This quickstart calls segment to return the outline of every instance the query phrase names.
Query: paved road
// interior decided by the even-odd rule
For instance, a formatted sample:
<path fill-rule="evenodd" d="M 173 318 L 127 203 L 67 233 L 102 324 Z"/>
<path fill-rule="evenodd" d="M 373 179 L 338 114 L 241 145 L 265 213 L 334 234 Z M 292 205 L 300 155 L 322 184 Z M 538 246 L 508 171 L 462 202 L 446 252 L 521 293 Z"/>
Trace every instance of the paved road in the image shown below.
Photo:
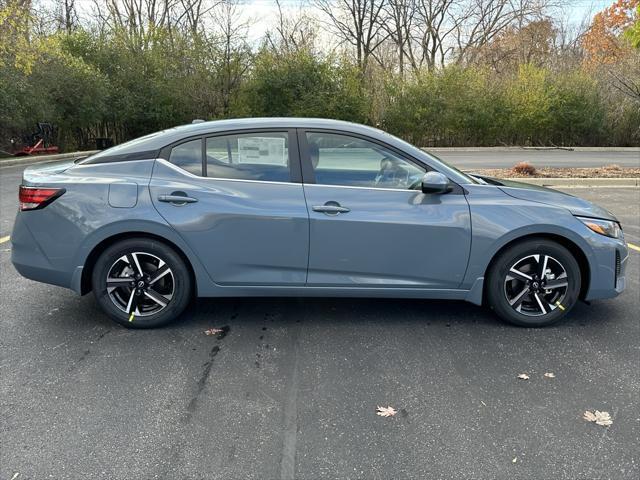
<path fill-rule="evenodd" d="M 281 299 L 198 300 L 179 323 L 154 331 L 129 331 L 110 322 L 98 309 L 91 296 L 81 297 L 62 289 L 19 278 L 10 263 L 9 243 L 2 243 L 0 255 L 0 477 L 79 479 L 97 478 L 272 479 L 363 478 L 637 479 L 640 473 L 640 326 L 637 315 L 640 304 L 640 252 L 631 252 L 628 290 L 618 299 L 577 306 L 565 323 L 542 330 L 514 328 L 500 322 L 488 311 L 469 304 L 440 301 Z M 620 215 L 630 241 L 640 245 L 639 189 L 575 189 L 570 192 L 593 199 Z M 4 169 L 0 179 L 0 235 L 11 233 L 20 169 Z M 581 414 L 589 408 L 610 411 L 615 423 L 607 429 L 582 421 Z M 389 420 L 375 415 L 376 405 L 393 405 L 400 413 Z M 207 337 L 202 332 L 209 327 L 228 327 L 224 338 Z M 529 382 L 515 379 L 520 372 L 530 373 Z M 556 379 L 542 378 L 545 372 L 555 372 Z"/>
<path fill-rule="evenodd" d="M 455 166 L 462 169 L 497 168 L 512 168 L 517 162 L 525 161 L 537 167 L 600 167 L 614 164 L 624 167 L 631 167 L 640 168 L 640 151 L 572 151 L 556 150 L 544 151 L 518 150 L 498 151 L 489 150 L 475 151 L 442 150 L 433 149 L 434 154 Z"/>

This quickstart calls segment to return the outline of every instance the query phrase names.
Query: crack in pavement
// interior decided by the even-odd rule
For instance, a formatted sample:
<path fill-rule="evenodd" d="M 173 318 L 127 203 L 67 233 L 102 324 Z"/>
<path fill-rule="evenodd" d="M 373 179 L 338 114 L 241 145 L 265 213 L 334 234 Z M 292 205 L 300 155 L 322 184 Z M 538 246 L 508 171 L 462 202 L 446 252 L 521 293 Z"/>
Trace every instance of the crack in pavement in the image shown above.
<path fill-rule="evenodd" d="M 288 380 L 287 389 L 284 400 L 285 402 L 283 413 L 283 426 L 284 424 L 282 454 L 280 470 L 280 476 L 281 480 L 293 480 L 295 477 L 295 469 L 298 415 L 299 362 L 299 339 L 300 325 L 297 323 L 292 335 L 292 341 L 293 359 L 291 373 Z"/>

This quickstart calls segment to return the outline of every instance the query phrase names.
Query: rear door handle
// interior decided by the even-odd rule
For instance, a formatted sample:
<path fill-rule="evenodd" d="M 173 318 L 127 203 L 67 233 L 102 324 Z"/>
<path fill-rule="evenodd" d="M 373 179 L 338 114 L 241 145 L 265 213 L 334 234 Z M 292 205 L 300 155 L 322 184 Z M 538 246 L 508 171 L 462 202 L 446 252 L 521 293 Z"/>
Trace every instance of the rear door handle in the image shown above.
<path fill-rule="evenodd" d="M 194 203 L 198 201 L 196 198 L 190 197 L 182 192 L 175 192 L 172 194 L 167 195 L 163 194 L 158 196 L 158 201 L 163 202 L 171 203 L 175 205 L 184 205 L 188 203 Z"/>
<path fill-rule="evenodd" d="M 350 208 L 343 207 L 338 204 L 331 203 L 327 202 L 328 203 L 324 205 L 312 206 L 312 210 L 316 212 L 324 213 L 328 215 L 336 215 L 342 213 L 346 213 L 350 212 Z"/>

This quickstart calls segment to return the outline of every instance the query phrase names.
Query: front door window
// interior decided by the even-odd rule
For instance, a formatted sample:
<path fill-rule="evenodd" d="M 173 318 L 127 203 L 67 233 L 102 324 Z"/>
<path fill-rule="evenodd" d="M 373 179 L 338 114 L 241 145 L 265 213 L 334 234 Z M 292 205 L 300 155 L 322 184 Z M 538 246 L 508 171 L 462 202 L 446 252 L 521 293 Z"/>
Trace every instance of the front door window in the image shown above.
<path fill-rule="evenodd" d="M 425 169 L 403 158 L 389 149 L 376 143 L 356 137 L 346 135 L 320 132 L 306 132 L 309 156 L 315 175 L 315 183 L 321 185 L 332 185 L 406 190 L 419 188 Z"/>

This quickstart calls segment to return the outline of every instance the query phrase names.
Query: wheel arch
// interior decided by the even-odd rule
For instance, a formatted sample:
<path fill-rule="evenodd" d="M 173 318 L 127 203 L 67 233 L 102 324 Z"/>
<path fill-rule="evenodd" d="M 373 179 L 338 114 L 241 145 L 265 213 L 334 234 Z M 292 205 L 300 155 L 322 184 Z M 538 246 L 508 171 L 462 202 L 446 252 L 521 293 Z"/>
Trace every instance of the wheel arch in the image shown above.
<path fill-rule="evenodd" d="M 152 239 L 164 244 L 175 251 L 181 257 L 188 269 L 192 282 L 194 296 L 197 296 L 198 285 L 193 264 L 183 250 L 175 243 L 162 236 L 153 233 L 142 231 L 130 231 L 115 234 L 105 238 L 95 245 L 89 253 L 84 263 L 80 284 L 81 295 L 85 295 L 92 290 L 91 281 L 91 276 L 98 258 L 103 251 L 115 243 L 125 240 L 135 238 Z"/>
<path fill-rule="evenodd" d="M 553 233 L 533 233 L 512 239 L 503 245 L 494 253 L 486 267 L 484 274 L 484 279 L 488 278 L 488 274 L 498 257 L 509 248 L 519 243 L 530 240 L 537 239 L 541 239 L 553 241 L 565 247 L 574 257 L 579 265 L 581 277 L 581 285 L 579 298 L 584 299 L 589 289 L 591 278 L 591 267 L 586 254 L 580 246 L 572 240 L 565 236 Z M 482 298 L 483 304 L 486 304 L 487 287 L 488 282 L 484 281 Z"/>

